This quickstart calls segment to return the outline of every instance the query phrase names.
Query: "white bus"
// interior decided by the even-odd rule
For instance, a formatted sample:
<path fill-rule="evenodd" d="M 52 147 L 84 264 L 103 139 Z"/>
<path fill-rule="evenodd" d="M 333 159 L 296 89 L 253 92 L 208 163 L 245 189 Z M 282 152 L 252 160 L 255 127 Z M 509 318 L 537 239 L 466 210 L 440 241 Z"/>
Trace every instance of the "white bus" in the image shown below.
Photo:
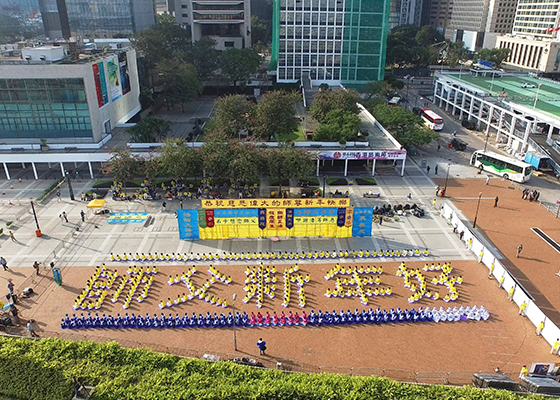
<path fill-rule="evenodd" d="M 533 169 L 532 165 L 516 159 L 492 152 L 475 151 L 471 157 L 470 164 L 482 170 L 496 174 L 510 180 L 521 183 L 528 181 L 530 179 Z"/>
<path fill-rule="evenodd" d="M 425 125 L 432 130 L 438 131 L 443 129 L 444 123 L 443 118 L 433 111 L 429 109 L 422 109 L 420 113 Z"/>

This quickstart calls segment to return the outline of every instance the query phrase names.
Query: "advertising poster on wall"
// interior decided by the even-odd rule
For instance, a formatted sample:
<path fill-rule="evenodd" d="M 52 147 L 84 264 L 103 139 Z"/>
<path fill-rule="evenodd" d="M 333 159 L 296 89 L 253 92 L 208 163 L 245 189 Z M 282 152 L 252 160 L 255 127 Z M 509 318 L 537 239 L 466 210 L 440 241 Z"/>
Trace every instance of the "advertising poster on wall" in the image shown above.
<path fill-rule="evenodd" d="M 106 58 L 109 86 L 110 91 L 111 95 L 111 100 L 114 101 L 122 96 L 122 88 L 120 82 L 120 76 L 119 72 L 118 59 L 116 55 L 113 55 Z"/>
<path fill-rule="evenodd" d="M 105 74 L 103 62 L 98 63 L 93 65 L 94 80 L 95 82 L 97 96 L 98 100 L 98 104 L 99 108 L 100 108 L 107 104 L 109 101 L 106 83 L 105 78 Z"/>
<path fill-rule="evenodd" d="M 126 95 L 131 90 L 130 83 L 129 71 L 128 67 L 127 54 L 122 52 L 118 57 L 119 61 L 120 79 L 122 90 L 123 95 Z"/>

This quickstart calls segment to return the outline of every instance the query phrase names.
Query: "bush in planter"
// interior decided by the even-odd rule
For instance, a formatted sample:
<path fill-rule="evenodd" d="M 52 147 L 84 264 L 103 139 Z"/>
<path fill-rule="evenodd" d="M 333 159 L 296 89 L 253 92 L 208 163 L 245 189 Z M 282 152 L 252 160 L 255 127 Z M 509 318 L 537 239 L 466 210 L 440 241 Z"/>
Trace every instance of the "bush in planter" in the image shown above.
<path fill-rule="evenodd" d="M 12 226 L 13 225 L 13 221 L 8 221 L 7 220 L 6 225 L 8 228 Z"/>

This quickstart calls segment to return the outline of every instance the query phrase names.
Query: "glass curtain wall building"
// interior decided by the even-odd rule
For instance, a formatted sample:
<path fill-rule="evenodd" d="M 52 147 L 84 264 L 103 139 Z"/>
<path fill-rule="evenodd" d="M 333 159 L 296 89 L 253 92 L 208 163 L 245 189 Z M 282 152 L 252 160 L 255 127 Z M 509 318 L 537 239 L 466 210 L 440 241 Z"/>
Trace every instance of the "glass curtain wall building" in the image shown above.
<path fill-rule="evenodd" d="M 332 85 L 359 86 L 371 81 L 383 80 L 384 72 L 390 0 L 274 0 L 273 26 L 273 49 L 270 70 L 276 70 L 278 82 L 294 82 L 307 77 L 316 85 L 324 82 Z"/>
<path fill-rule="evenodd" d="M 63 138 L 92 137 L 90 115 L 86 98 L 84 80 L 79 78 L 71 79 L 40 79 L 0 79 L 0 137 L 20 139 L 25 138 Z"/>

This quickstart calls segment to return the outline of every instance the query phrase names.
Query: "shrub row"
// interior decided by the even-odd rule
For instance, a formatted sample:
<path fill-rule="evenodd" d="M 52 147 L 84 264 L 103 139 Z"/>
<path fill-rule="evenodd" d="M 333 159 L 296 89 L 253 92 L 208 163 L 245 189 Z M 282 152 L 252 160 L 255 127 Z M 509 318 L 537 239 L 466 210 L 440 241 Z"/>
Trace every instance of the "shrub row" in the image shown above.
<path fill-rule="evenodd" d="M 399 383 L 385 378 L 371 377 L 355 377 L 331 374 L 303 374 L 253 368 L 226 362 L 210 363 L 202 360 L 182 358 L 170 355 L 157 353 L 147 349 L 126 349 L 114 343 L 75 342 L 56 339 L 30 340 L 0 337 L 0 393 L 16 399 L 30 399 L 70 400 L 72 396 L 71 376 L 78 376 L 84 384 L 97 386 L 92 399 L 176 400 L 185 399 L 257 399 L 261 400 L 284 399 L 342 399 L 381 399 L 419 399 L 514 400 L 523 397 L 506 391 L 490 390 L 484 391 L 466 386 L 461 388 Z M 540 396 L 525 396 L 522 398 L 545 399 Z"/>

